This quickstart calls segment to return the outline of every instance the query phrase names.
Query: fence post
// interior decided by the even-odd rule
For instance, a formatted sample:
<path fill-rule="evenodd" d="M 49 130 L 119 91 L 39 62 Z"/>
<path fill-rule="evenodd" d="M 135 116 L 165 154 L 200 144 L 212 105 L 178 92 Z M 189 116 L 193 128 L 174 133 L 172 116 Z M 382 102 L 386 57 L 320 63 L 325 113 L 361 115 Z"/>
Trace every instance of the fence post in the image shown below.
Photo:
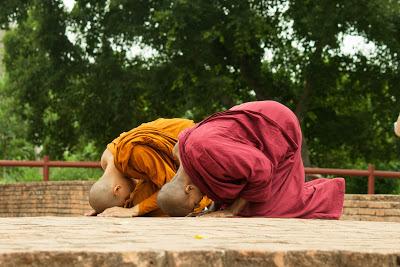
<path fill-rule="evenodd" d="M 368 167 L 369 176 L 368 177 L 368 194 L 374 194 L 375 190 L 375 179 L 374 175 L 375 167 L 373 164 L 369 164 Z"/>
<path fill-rule="evenodd" d="M 49 181 L 49 166 L 48 164 L 49 160 L 49 156 L 47 155 L 45 155 L 43 159 L 44 163 L 43 164 L 43 181 Z"/>

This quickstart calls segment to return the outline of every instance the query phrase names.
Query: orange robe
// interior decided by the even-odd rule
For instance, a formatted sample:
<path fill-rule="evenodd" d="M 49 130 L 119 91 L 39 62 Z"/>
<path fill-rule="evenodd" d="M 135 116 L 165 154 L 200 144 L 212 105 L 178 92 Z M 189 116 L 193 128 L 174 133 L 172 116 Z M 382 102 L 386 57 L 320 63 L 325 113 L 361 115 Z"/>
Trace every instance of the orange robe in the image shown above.
<path fill-rule="evenodd" d="M 107 149 L 113 154 L 115 166 L 123 175 L 132 179 L 136 179 L 137 183 L 130 199 L 134 205 L 139 204 L 139 216 L 147 215 L 152 216 L 160 216 L 164 215 L 157 205 L 157 194 L 163 185 L 171 180 L 175 174 L 178 166 L 173 158 L 172 153 L 173 148 L 177 141 L 179 133 L 185 129 L 194 126 L 194 122 L 191 120 L 175 118 L 177 119 L 158 119 L 148 123 L 144 123 L 136 128 L 122 134 L 107 145 Z M 196 211 L 202 210 L 212 202 L 206 196 L 201 202 L 199 207 Z"/>

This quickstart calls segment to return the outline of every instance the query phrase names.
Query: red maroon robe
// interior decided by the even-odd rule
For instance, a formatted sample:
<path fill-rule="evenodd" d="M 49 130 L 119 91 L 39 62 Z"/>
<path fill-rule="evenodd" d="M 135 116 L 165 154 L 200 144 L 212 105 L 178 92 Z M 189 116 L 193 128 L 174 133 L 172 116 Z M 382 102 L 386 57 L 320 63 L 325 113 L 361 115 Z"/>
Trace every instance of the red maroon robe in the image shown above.
<path fill-rule="evenodd" d="M 218 203 L 228 205 L 240 196 L 249 202 L 239 215 L 244 216 L 256 216 L 289 218 L 293 217 L 304 218 L 338 219 L 341 215 L 343 206 L 345 183 L 343 178 L 329 179 L 318 179 L 305 183 L 305 176 L 301 153 L 302 138 L 300 125 L 295 115 L 292 111 L 278 102 L 270 101 L 248 102 L 226 111 L 214 114 L 201 122 L 194 127 L 186 130 L 179 137 L 180 157 L 184 168 L 194 184 L 205 194 Z"/>

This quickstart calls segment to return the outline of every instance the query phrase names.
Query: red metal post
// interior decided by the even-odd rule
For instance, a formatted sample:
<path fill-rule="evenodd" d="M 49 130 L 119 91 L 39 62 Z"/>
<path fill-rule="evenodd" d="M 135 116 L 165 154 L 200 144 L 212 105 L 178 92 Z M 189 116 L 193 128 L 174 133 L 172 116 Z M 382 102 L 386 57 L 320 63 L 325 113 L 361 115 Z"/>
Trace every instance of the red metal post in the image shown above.
<path fill-rule="evenodd" d="M 374 194 L 375 190 L 375 175 L 374 177 L 375 166 L 373 164 L 369 164 L 368 167 L 368 173 L 369 171 L 368 180 L 368 194 Z"/>
<path fill-rule="evenodd" d="M 43 159 L 43 181 L 49 181 L 49 156 L 47 155 L 45 155 Z"/>

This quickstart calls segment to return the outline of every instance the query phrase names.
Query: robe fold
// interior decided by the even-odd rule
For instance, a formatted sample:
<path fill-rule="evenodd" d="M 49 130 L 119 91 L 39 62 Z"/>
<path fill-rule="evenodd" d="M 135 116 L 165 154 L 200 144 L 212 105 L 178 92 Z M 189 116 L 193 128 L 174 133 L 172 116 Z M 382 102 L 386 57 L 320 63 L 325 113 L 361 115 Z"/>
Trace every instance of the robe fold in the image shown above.
<path fill-rule="evenodd" d="M 290 109 L 277 102 L 271 101 L 248 102 L 223 112 L 214 114 L 193 127 L 182 132 L 179 138 L 179 152 L 183 167 L 193 182 L 202 192 L 216 202 L 226 206 L 233 203 L 239 197 L 243 198 L 249 202 L 238 215 L 242 216 L 286 217 L 336 219 L 342 215 L 345 185 L 343 178 L 327 179 L 319 179 L 305 183 L 305 176 L 301 153 L 302 138 L 300 125 L 294 113 Z"/>
<path fill-rule="evenodd" d="M 107 149 L 113 154 L 115 167 L 125 176 L 138 181 L 133 193 L 131 195 L 134 205 L 139 204 L 139 216 L 145 215 L 156 216 L 163 215 L 157 204 L 157 196 L 158 192 L 164 184 L 170 181 L 176 173 L 178 167 L 172 155 L 173 146 L 176 144 L 179 133 L 188 128 L 194 126 L 194 122 L 190 120 L 177 118 L 175 119 L 160 119 L 147 123 L 142 124 L 136 128 L 122 134 L 107 145 Z M 211 200 L 205 197 L 200 204 L 199 210 L 210 204 Z"/>

